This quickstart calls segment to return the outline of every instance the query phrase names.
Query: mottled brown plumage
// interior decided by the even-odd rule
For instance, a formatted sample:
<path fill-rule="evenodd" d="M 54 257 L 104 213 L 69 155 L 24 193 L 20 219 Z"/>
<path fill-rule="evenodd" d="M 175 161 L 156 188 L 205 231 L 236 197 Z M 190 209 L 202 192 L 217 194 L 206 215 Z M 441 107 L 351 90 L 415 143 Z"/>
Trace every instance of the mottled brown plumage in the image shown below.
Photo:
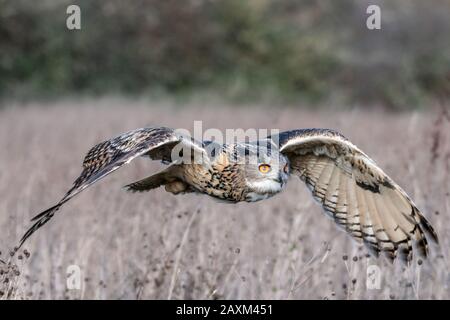
<path fill-rule="evenodd" d="M 311 192 L 315 200 L 321 204 L 326 213 L 343 229 L 358 241 L 362 241 L 376 257 L 382 251 L 392 262 L 399 254 L 403 261 L 410 263 L 412 256 L 414 241 L 420 254 L 425 257 L 428 255 L 428 243 L 424 232 L 427 232 L 431 239 L 438 243 L 437 234 L 404 191 L 388 176 L 364 153 L 343 136 L 335 131 L 324 129 L 305 129 L 285 132 L 276 137 L 279 141 L 280 151 L 290 159 L 292 171 L 304 181 Z"/>
<path fill-rule="evenodd" d="M 162 186 L 169 192 L 174 194 L 195 192 L 209 195 L 217 199 L 233 203 L 244 201 L 252 202 L 265 199 L 282 191 L 290 174 L 298 175 L 307 186 L 329 216 L 356 240 L 363 242 L 374 255 L 384 252 L 392 262 L 398 255 L 407 263 L 411 262 L 414 243 L 420 254 L 426 257 L 428 253 L 427 235 L 437 243 L 437 235 L 432 227 L 406 193 L 365 154 L 342 135 L 330 129 L 306 129 L 287 131 L 253 143 L 221 145 L 210 141 L 200 142 L 178 134 L 170 128 L 159 127 L 137 129 L 96 145 L 89 151 L 84 160 L 82 172 L 60 202 L 33 218 L 34 224 L 21 239 L 19 248 L 29 236 L 51 219 L 64 203 L 95 182 L 137 157 L 143 156 L 169 164 L 165 170 L 125 186 L 127 190 L 135 192 L 147 191 Z"/>

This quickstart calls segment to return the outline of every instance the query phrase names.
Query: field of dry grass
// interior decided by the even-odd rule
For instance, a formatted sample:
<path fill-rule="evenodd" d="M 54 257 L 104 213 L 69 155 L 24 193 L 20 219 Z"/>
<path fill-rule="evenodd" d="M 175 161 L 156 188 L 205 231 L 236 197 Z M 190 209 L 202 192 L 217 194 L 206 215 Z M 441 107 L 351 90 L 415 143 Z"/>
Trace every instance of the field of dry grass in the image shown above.
<path fill-rule="evenodd" d="M 284 193 L 263 202 L 234 205 L 219 203 L 208 197 L 191 195 L 174 196 L 160 189 L 146 194 L 128 194 L 119 187 L 159 169 L 160 164 L 139 159 L 106 178 L 67 204 L 51 222 L 34 235 L 25 245 L 31 256 L 17 255 L 11 260 L 15 268 L 0 265 L 0 297 L 16 299 L 107 299 L 343 299 L 450 299 L 450 293 L 450 181 L 450 120 L 431 112 L 394 114 L 362 111 L 304 111 L 300 109 L 214 106 L 202 105 L 185 107 L 118 100 L 100 100 L 24 106 L 11 105 L 0 111 L 0 259 L 6 262 L 10 260 L 8 253 L 29 225 L 29 218 L 58 201 L 80 172 L 81 162 L 86 151 L 97 142 L 127 130 L 148 125 L 163 125 L 179 128 L 192 129 L 194 120 L 203 120 L 203 128 L 278 128 L 327 127 L 339 130 L 373 158 L 396 181 L 408 192 L 435 227 L 440 237 L 440 247 L 432 245 L 430 258 L 422 263 L 415 259 L 411 268 L 405 268 L 399 261 L 393 265 L 384 259 L 367 258 L 365 249 L 360 247 L 323 215 L 299 179 L 291 179 Z M 81 290 L 67 290 L 66 285 L 66 270 L 69 265 L 79 265 L 82 277 Z M 366 289 L 367 265 L 378 265 L 381 270 L 381 289 Z"/>

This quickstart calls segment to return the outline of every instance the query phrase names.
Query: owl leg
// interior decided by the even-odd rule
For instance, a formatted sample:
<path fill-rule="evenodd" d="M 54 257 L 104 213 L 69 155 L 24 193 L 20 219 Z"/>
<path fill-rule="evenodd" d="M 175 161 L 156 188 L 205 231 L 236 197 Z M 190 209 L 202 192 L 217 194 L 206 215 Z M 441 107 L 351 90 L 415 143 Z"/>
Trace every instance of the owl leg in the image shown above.
<path fill-rule="evenodd" d="M 179 180 L 165 184 L 165 190 L 168 192 L 170 192 L 176 195 L 177 194 L 186 192 L 190 191 L 188 189 L 189 186 L 186 183 Z"/>

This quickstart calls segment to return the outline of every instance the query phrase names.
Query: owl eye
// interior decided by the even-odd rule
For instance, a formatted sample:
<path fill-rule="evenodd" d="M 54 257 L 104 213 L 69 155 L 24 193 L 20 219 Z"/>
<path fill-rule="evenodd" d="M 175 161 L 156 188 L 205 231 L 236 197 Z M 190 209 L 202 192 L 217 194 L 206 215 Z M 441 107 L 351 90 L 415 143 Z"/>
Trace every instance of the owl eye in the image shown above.
<path fill-rule="evenodd" d="M 259 171 L 262 173 L 267 173 L 271 170 L 271 166 L 268 164 L 263 164 L 259 165 Z"/>
<path fill-rule="evenodd" d="M 290 165 L 286 164 L 283 169 L 283 171 L 287 174 L 289 171 L 289 166 Z"/>

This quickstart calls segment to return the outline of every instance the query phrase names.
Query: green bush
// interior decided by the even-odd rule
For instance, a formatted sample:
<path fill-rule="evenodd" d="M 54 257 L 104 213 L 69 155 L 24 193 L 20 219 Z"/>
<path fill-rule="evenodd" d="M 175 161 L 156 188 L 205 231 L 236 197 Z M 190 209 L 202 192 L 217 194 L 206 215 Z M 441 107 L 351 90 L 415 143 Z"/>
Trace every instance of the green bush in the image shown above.
<path fill-rule="evenodd" d="M 119 0 L 99 1 L 80 0 L 76 2 L 82 9 L 82 30 L 70 31 L 65 27 L 66 7 L 74 1 L 54 1 L 0 0 L 0 96 L 18 98 L 56 96 L 71 94 L 145 94 L 149 92 L 161 92 L 172 95 L 184 95 L 199 91 L 211 91 L 224 98 L 236 101 L 257 101 L 265 99 L 275 99 L 285 102 L 304 100 L 309 102 L 338 101 L 342 103 L 371 105 L 380 104 L 396 109 L 415 107 L 430 99 L 450 95 L 450 44 L 448 40 L 450 0 L 437 1 L 432 5 L 418 0 L 376 1 L 382 8 L 382 30 L 370 31 L 365 27 L 366 9 L 370 2 L 345 0 L 326 3 L 313 1 L 281 0 L 185 0 L 137 0 L 128 2 Z"/>

